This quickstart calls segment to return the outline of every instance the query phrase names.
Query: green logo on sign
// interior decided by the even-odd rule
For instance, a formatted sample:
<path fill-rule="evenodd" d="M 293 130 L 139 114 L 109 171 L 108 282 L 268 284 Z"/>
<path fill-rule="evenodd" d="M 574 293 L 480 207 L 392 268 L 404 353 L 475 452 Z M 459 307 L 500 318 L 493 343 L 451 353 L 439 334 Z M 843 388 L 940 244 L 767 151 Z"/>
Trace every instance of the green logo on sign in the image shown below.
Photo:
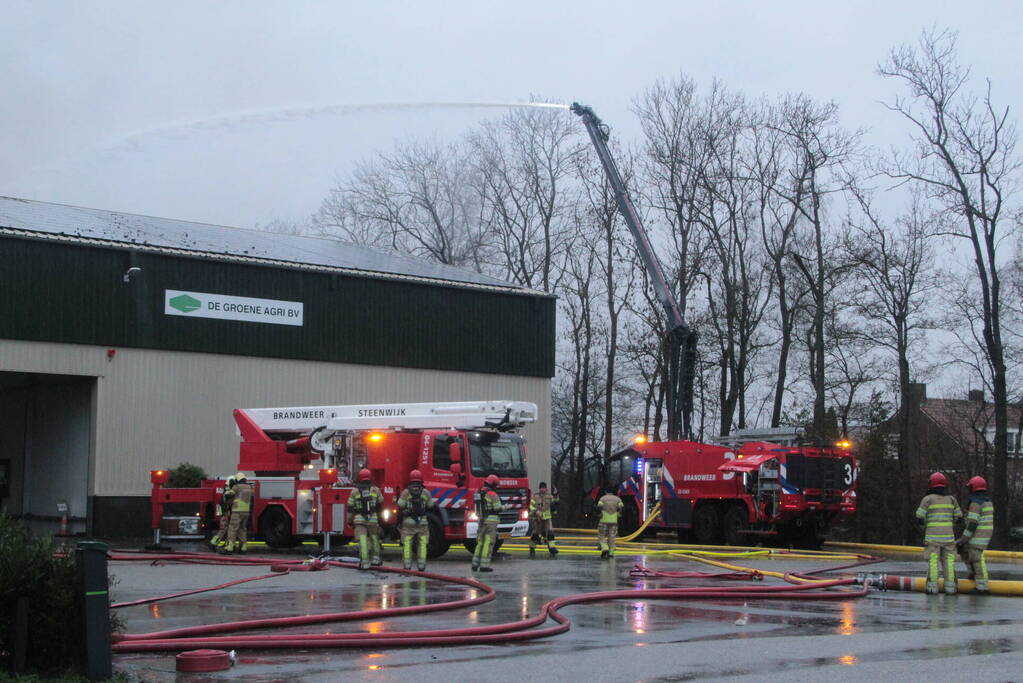
<path fill-rule="evenodd" d="M 186 294 L 183 294 L 170 299 L 168 303 L 172 307 L 184 313 L 189 313 L 198 309 L 202 306 L 200 301 Z"/>

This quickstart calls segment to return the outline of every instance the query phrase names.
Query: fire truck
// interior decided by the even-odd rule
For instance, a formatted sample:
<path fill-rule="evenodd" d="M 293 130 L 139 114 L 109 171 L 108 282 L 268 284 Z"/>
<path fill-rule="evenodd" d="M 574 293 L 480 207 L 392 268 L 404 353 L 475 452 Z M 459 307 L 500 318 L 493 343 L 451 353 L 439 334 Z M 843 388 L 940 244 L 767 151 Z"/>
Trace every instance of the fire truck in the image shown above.
<path fill-rule="evenodd" d="M 286 548 L 308 539 L 320 540 L 327 552 L 334 543 L 347 544 L 355 534 L 345 510 L 358 471 L 366 467 L 385 498 L 380 517 L 385 537 L 397 537 L 398 499 L 412 469 L 419 469 L 437 505 L 429 514 L 429 557 L 441 556 L 457 540 L 474 549 L 479 517 L 476 503 L 485 478 L 492 473 L 499 477 L 499 494 L 504 505 L 498 529 L 499 538 L 527 535 L 529 487 L 521 428 L 537 419 L 537 406 L 531 402 L 493 401 L 235 409 L 234 417 L 241 440 L 238 471 L 244 472 L 255 490 L 251 515 L 252 535 L 275 548 Z M 203 481 L 197 489 L 166 488 L 167 470 L 151 471 L 152 528 L 158 545 L 165 504 L 197 503 L 206 528 L 216 525 L 215 508 L 222 497 L 227 477 Z"/>
<path fill-rule="evenodd" d="M 614 455 L 610 475 L 624 504 L 623 531 L 633 530 L 653 516 L 647 530 L 676 532 L 680 540 L 693 540 L 701 544 L 747 545 L 758 540 L 772 540 L 801 547 L 816 547 L 828 526 L 855 513 L 857 464 L 847 441 L 831 446 L 799 444 L 798 439 L 777 439 L 789 444 L 745 439 L 741 434 L 726 440 L 729 444 L 708 444 L 689 441 L 641 442 Z"/>

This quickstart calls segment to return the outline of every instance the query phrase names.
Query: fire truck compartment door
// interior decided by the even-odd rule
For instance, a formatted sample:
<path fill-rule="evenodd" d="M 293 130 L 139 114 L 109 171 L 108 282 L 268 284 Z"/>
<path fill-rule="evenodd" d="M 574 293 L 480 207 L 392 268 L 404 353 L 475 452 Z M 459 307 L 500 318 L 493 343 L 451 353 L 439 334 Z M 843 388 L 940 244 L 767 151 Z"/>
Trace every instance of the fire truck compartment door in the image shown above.
<path fill-rule="evenodd" d="M 747 472 L 759 470 L 760 466 L 766 462 L 777 458 L 776 454 L 757 454 L 759 455 L 746 456 L 741 459 L 730 460 L 719 466 L 717 470 L 729 472 Z"/>
<path fill-rule="evenodd" d="M 676 498 L 672 499 L 665 499 L 661 501 L 662 509 L 660 515 L 663 521 L 667 524 L 682 524 L 687 525 L 691 523 L 691 500 L 687 498 Z"/>

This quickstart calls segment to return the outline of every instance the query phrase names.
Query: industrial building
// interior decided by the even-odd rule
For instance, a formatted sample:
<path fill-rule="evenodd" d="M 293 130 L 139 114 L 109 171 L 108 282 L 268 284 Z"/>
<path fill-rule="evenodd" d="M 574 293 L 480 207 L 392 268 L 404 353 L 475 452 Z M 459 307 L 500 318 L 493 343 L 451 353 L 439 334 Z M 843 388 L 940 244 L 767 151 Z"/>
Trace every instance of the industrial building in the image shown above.
<path fill-rule="evenodd" d="M 555 298 L 476 273 L 330 240 L 286 235 L 0 197 L 0 507 L 9 514 L 47 524 L 59 519 L 58 505 L 68 506 L 73 531 L 108 537 L 146 535 L 149 531 L 149 471 L 191 461 L 212 475 L 232 473 L 238 458 L 238 440 L 231 415 L 234 408 L 488 399 L 524 400 L 538 404 L 540 420 L 526 431 L 531 479 L 550 479 L 550 380 L 554 373 Z"/>

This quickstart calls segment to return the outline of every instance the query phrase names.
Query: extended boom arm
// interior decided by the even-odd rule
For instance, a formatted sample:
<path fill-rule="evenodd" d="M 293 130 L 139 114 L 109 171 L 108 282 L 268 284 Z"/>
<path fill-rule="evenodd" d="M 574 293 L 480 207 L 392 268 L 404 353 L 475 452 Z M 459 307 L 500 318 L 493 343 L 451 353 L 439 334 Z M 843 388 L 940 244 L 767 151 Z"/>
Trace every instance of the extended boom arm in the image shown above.
<path fill-rule="evenodd" d="M 681 437 L 691 438 L 692 395 L 695 368 L 696 334 L 685 322 L 677 301 L 665 278 L 664 273 L 607 146 L 609 134 L 607 125 L 603 124 L 590 107 L 573 103 L 570 110 L 581 117 L 614 192 L 618 206 L 636 242 L 639 253 L 650 278 L 656 294 L 666 313 L 668 326 L 669 366 L 669 386 L 667 392 L 668 414 L 667 436 L 669 441 L 677 440 Z"/>

